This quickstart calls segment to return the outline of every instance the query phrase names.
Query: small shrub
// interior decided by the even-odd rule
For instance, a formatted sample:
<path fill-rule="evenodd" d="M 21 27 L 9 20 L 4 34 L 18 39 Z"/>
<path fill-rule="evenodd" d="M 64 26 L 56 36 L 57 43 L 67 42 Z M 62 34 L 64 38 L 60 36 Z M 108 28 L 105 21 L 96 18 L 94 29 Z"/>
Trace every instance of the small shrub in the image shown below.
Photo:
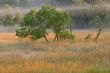
<path fill-rule="evenodd" d="M 27 31 L 25 27 L 24 27 L 22 28 L 21 29 L 16 31 L 16 34 L 19 38 L 23 38 L 28 37 L 29 34 L 28 29 Z"/>
<path fill-rule="evenodd" d="M 60 33 L 59 37 L 61 40 L 66 39 L 74 39 L 76 37 L 74 35 L 66 31 L 64 33 L 64 31 Z"/>

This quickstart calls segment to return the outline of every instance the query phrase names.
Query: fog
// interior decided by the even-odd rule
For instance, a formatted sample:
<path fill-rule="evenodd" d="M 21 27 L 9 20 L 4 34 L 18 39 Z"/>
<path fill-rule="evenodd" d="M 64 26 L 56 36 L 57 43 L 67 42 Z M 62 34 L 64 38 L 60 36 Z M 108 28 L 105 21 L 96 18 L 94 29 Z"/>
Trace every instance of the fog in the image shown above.
<path fill-rule="evenodd" d="M 39 7 L 45 4 L 47 4 L 57 6 L 59 4 L 55 1 L 57 0 L 27 0 L 27 6 L 25 7 Z M 20 1 L 20 0 L 16 0 L 18 4 Z"/>
<path fill-rule="evenodd" d="M 51 4 L 51 0 L 28 0 L 28 6 L 35 7 L 39 7 L 44 4 Z"/>
<path fill-rule="evenodd" d="M 12 9 L 13 13 L 16 13 L 18 7 L 20 12 L 20 13 L 22 16 L 33 8 L 37 9 L 38 10 L 42 5 L 47 4 L 51 5 L 56 7 L 56 9 L 65 11 L 69 13 L 75 23 L 73 21 L 72 26 L 72 28 L 76 30 L 74 31 L 78 31 L 75 29 L 79 29 L 77 30 L 81 29 L 85 31 L 85 29 L 92 31 L 90 30 L 94 31 L 92 30 L 97 31 L 92 28 L 96 27 L 94 25 L 90 25 L 89 22 L 93 19 L 89 17 L 96 15 L 94 14 L 101 16 L 101 17 L 110 15 L 110 4 L 106 4 L 108 3 L 102 5 L 102 4 L 97 5 L 99 4 L 94 5 L 86 4 L 82 5 L 78 4 L 80 5 L 75 5 L 74 3 L 70 4 L 66 3 L 65 5 L 64 3 L 57 1 L 59 0 L 27 0 L 27 2 L 26 6 L 22 6 L 20 7 L 19 5 L 21 0 L 16 0 L 17 4 L 13 6 L 13 1 L 11 5 L 10 4 L 8 5 L 12 6 Z M 0 1 L 1 2 L 2 1 L 6 2 L 4 4 L 4 5 L 3 5 L 0 3 L 0 14 L 1 20 L 3 15 L 4 17 L 7 13 L 4 7 L 7 2 L 8 3 L 9 3 L 8 0 L 1 0 Z M 1 25 L 0 27 L 0 31 L 5 31 L 6 29 L 5 27 Z M 105 31 L 110 31 L 108 28 L 106 29 L 103 30 Z M 105 26 L 108 27 L 110 27 L 110 25 Z M 14 0 L 9 0 L 12 1 Z M 9 28 L 8 30 L 10 30 Z"/>

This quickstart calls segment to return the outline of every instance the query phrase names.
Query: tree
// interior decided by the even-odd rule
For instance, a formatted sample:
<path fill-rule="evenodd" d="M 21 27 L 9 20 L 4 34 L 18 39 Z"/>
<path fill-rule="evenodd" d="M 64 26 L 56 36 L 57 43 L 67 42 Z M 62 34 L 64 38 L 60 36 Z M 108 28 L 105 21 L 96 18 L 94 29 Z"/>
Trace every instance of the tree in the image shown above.
<path fill-rule="evenodd" d="M 55 14 L 54 18 L 53 16 L 53 30 L 56 35 L 54 39 L 55 42 L 57 40 L 58 41 L 60 36 L 58 36 L 62 33 L 61 32 L 65 30 L 65 26 L 69 23 L 70 19 L 70 17 L 68 13 L 60 11 L 57 11 Z"/>
<path fill-rule="evenodd" d="M 42 6 L 40 10 L 39 9 L 37 13 L 35 10 L 32 10 L 26 14 L 25 15 L 23 18 L 23 19 L 21 22 L 20 30 L 19 28 L 16 32 L 16 35 L 21 38 L 29 37 L 30 38 L 34 40 L 37 40 L 43 37 L 44 37 L 47 42 L 48 40 L 46 37 L 47 33 L 48 35 L 48 30 L 51 30 L 49 29 L 53 30 L 56 35 L 55 37 L 55 41 L 57 39 L 58 41 L 60 33 L 65 30 L 65 26 L 69 21 L 70 18 L 68 13 L 60 11 L 57 11 L 54 7 L 46 6 Z"/>
<path fill-rule="evenodd" d="M 106 15 L 107 16 L 95 16 L 94 15 L 93 20 L 92 19 L 90 23 L 95 25 L 98 29 L 98 32 L 96 37 L 95 40 L 99 40 L 98 39 L 102 32 L 102 29 L 107 25 L 109 25 L 110 21 L 110 16 Z"/>
<path fill-rule="evenodd" d="M 41 12 L 41 15 L 39 15 L 43 17 L 38 21 L 41 21 L 42 21 L 43 18 L 43 22 L 43 23 L 47 23 L 42 25 L 46 27 L 44 28 L 48 30 L 49 29 L 54 30 L 52 31 L 56 34 L 54 40 L 55 42 L 57 40 L 58 41 L 60 37 L 59 34 L 60 36 L 61 32 L 65 31 L 65 27 L 68 23 L 69 24 L 71 18 L 70 18 L 69 14 L 63 11 L 59 11 L 57 10 L 53 7 L 47 6 L 43 6 L 41 11 L 40 11 L 37 13 Z M 37 15 L 37 17 L 38 17 L 38 16 Z M 40 22 L 40 23 L 41 23 L 42 22 Z"/>
<path fill-rule="evenodd" d="M 73 35 L 73 34 L 67 31 L 62 31 L 61 33 L 60 31 L 59 38 L 61 40 L 69 39 L 72 40 L 76 37 Z"/>
<path fill-rule="evenodd" d="M 49 40 L 46 38 L 47 32 L 48 34 L 47 30 L 49 30 L 52 26 L 52 22 L 51 24 L 52 20 L 52 19 L 55 15 L 54 14 L 56 11 L 57 10 L 53 7 L 51 7 L 47 5 L 48 6 L 44 5 L 46 6 L 42 6 L 42 7 L 35 15 L 36 21 L 39 21 L 37 22 L 38 26 L 38 30 L 41 30 L 39 32 L 43 33 L 42 36 L 43 37 L 46 39 L 47 42 Z"/>
<path fill-rule="evenodd" d="M 98 28 L 98 32 L 97 35 L 95 39 L 96 41 L 98 39 L 102 31 L 102 30 L 104 23 L 102 19 L 98 16 L 95 16 L 97 17 L 93 20 L 95 21 Z"/>
<path fill-rule="evenodd" d="M 16 31 L 16 35 L 21 38 L 23 38 L 27 37 L 31 34 L 32 30 L 32 28 L 30 28 L 36 24 L 32 23 L 34 22 L 35 16 L 36 11 L 34 10 L 32 10 L 26 14 L 25 15 L 23 18 L 22 22 L 21 20 L 21 25 L 20 26 L 21 28 Z"/>
<path fill-rule="evenodd" d="M 8 26 L 13 26 L 14 24 L 13 18 L 14 14 L 13 16 L 13 10 L 11 6 L 7 4 L 6 4 L 4 8 L 5 8 L 5 11 L 3 12 L 7 13 L 3 16 L 2 23 L 3 25 Z"/>
<path fill-rule="evenodd" d="M 46 6 L 42 6 L 42 8 L 37 12 L 34 10 L 32 10 L 25 15 L 21 23 L 21 27 L 18 31 L 17 29 L 16 35 L 22 38 L 29 37 L 34 40 L 35 40 L 39 39 L 43 37 L 47 40 L 45 41 L 48 41 L 47 37 L 46 39 L 47 31 L 51 26 L 51 22 L 50 24 L 51 20 L 51 19 L 54 15 L 53 14 L 55 9 L 52 7 Z"/>

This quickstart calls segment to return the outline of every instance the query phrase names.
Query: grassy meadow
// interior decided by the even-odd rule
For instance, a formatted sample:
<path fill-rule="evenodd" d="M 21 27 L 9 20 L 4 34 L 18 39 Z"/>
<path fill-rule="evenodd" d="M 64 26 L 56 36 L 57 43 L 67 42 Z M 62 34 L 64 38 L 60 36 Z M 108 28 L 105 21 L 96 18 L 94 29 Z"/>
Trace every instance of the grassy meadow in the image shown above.
<path fill-rule="evenodd" d="M 110 1 L 108 0 L 0 0 L 0 73 L 110 73 Z M 26 38 L 24 37 L 29 37 L 32 39 Z M 71 34 L 72 32 L 73 30 L 73 35 Z M 91 40 L 89 38 L 89 34 L 90 36 Z M 60 39 L 60 40 L 61 41 L 56 41 Z M 92 34 L 92 38 L 91 38 L 91 34 Z M 87 41 L 86 38 L 88 38 L 88 39 Z"/>
<path fill-rule="evenodd" d="M 74 40 L 63 40 L 56 43 L 53 42 L 54 34 L 50 33 L 49 33 L 48 37 L 49 41 L 48 44 L 43 38 L 37 41 L 32 41 L 28 39 L 20 39 L 17 37 L 16 37 L 14 32 L 0 32 L 0 73 L 110 73 L 110 34 L 109 32 L 105 32 L 101 34 L 100 38 L 96 41 L 94 41 L 94 36 L 95 38 L 96 34 L 95 32 L 91 32 L 93 33 L 92 38 L 92 40 L 89 40 L 85 41 L 84 39 L 87 35 L 89 33 L 83 32 L 76 32 L 74 33 L 76 37 Z"/>

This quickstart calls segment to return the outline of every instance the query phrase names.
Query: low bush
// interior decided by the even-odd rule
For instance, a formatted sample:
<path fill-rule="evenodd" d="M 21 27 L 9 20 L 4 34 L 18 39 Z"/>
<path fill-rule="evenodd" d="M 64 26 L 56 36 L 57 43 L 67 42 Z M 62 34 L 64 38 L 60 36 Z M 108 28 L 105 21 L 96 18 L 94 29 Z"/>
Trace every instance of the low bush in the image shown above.
<path fill-rule="evenodd" d="M 60 40 L 67 39 L 74 39 L 76 37 L 74 35 L 66 31 L 62 31 L 64 32 L 61 32 L 59 36 Z"/>

